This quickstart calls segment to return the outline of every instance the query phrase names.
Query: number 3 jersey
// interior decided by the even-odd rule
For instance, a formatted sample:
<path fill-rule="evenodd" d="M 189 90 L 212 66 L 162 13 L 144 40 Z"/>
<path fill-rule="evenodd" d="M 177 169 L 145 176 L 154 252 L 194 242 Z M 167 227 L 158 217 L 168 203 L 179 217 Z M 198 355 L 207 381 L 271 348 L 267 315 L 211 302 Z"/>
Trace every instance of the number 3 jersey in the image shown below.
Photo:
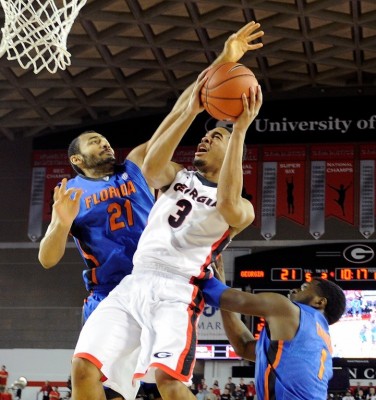
<path fill-rule="evenodd" d="M 142 235 L 136 252 L 134 256 L 134 270 L 146 268 L 160 269 L 183 276 L 189 280 L 193 278 L 206 279 L 212 277 L 212 270 L 208 266 L 230 241 L 229 226 L 216 208 L 217 200 L 217 185 L 207 180 L 197 172 L 184 169 L 178 172 L 174 180 L 167 190 L 160 197 L 156 202 L 150 214 L 148 223 Z"/>
<path fill-rule="evenodd" d="M 82 188 L 84 192 L 81 198 L 80 210 L 71 228 L 71 233 L 82 257 L 88 267 L 83 272 L 83 277 L 87 289 L 108 293 L 120 282 L 123 277 L 131 273 L 132 269 L 132 258 L 137 246 L 140 237 L 145 227 L 151 209 L 154 203 L 154 198 L 138 166 L 127 159 L 123 164 L 116 166 L 115 173 L 111 176 L 99 179 L 93 179 L 80 175 L 68 181 L 67 187 Z"/>

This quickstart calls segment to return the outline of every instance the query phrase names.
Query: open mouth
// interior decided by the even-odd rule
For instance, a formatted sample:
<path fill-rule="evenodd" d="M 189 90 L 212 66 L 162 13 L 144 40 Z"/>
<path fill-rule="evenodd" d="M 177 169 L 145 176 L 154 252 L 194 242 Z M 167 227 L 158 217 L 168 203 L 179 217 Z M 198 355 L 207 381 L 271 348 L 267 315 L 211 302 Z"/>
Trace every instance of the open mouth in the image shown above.
<path fill-rule="evenodd" d="M 208 150 L 205 145 L 201 144 L 197 147 L 197 149 L 196 153 L 204 153 L 208 152 Z"/>

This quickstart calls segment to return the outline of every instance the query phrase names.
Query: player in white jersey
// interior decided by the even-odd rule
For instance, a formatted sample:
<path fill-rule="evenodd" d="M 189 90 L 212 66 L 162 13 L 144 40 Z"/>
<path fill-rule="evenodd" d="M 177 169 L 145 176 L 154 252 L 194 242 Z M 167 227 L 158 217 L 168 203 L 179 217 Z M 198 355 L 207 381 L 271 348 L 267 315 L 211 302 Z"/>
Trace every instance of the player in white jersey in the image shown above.
<path fill-rule="evenodd" d="M 242 160 L 244 141 L 249 126 L 257 115 L 262 104 L 261 88 L 249 88 L 250 101 L 243 95 L 243 112 L 234 124 L 232 133 L 220 126 L 206 133 L 199 144 L 194 159 L 195 172 L 188 171 L 183 166 L 170 161 L 180 141 L 197 115 L 203 111 L 199 94 L 206 80 L 204 71 L 198 77 L 188 105 L 177 119 L 151 147 L 144 161 L 143 172 L 149 184 L 162 192 L 151 213 L 135 254 L 133 272 L 124 279 L 97 308 L 83 327 L 76 347 L 72 364 L 72 393 L 74 400 L 104 400 L 101 381 L 124 396 L 128 400 L 134 399 L 138 381 L 156 382 L 163 400 L 175 400 L 196 399 L 188 387 L 194 369 L 197 324 L 204 305 L 203 297 L 198 285 L 200 281 L 213 278 L 211 263 L 221 249 L 232 237 L 252 223 L 254 216 L 253 205 L 241 196 L 243 180 Z M 245 41 L 249 41 L 252 36 L 248 32 Z"/>
<path fill-rule="evenodd" d="M 206 269 L 211 262 L 230 241 L 230 232 L 228 224 L 216 207 L 217 203 L 217 184 L 207 180 L 199 172 L 183 170 L 177 173 L 174 180 L 162 197 L 155 205 L 149 215 L 149 221 L 144 231 L 133 259 L 135 269 L 143 269 L 145 265 L 163 264 L 164 268 L 169 270 L 174 274 L 182 275 L 189 280 L 193 278 L 204 279 L 209 276 L 210 270 Z"/>

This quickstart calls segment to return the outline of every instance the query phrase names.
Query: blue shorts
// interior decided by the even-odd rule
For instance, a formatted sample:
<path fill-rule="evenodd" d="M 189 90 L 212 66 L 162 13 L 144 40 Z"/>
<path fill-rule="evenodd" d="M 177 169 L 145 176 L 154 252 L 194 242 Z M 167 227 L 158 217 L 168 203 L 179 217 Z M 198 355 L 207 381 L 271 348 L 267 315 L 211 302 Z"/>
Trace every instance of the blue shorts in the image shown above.
<path fill-rule="evenodd" d="M 213 277 L 213 278 L 201 281 L 200 280 L 199 286 L 202 291 L 204 298 L 206 304 L 219 308 L 220 308 L 220 301 L 222 293 L 228 289 L 230 289 L 230 287 L 221 282 L 217 278 Z"/>
<path fill-rule="evenodd" d="M 83 307 L 82 322 L 82 324 L 84 324 L 88 318 L 102 300 L 107 297 L 108 293 L 103 293 L 93 292 L 85 299 Z"/>

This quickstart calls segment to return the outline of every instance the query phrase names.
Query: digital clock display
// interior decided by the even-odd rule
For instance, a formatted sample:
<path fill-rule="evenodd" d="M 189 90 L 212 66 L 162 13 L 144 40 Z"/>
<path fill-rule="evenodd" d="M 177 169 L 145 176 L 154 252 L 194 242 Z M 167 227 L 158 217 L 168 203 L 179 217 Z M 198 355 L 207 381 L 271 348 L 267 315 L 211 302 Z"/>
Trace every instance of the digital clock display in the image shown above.
<path fill-rule="evenodd" d="M 356 267 L 358 268 L 352 267 L 347 268 L 335 268 L 335 281 L 372 281 L 376 283 L 376 268 Z"/>
<path fill-rule="evenodd" d="M 372 244 L 338 244 L 324 244 L 308 246 L 290 247 L 257 252 L 235 258 L 234 284 L 242 286 L 249 286 L 254 290 L 259 288 L 276 290 L 299 287 L 302 283 L 312 281 L 315 277 L 335 281 L 343 289 L 373 289 L 376 284 L 376 257 L 374 257 L 376 250 Z"/>

